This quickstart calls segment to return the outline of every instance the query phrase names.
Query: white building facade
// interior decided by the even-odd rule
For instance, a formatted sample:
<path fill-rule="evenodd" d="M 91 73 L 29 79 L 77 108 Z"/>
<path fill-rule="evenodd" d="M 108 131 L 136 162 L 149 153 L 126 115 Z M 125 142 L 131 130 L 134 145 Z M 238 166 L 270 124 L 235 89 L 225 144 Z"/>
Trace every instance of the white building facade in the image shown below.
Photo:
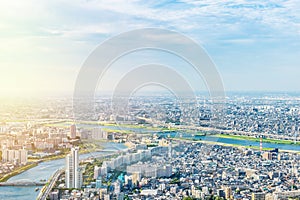
<path fill-rule="evenodd" d="M 66 157 L 66 169 L 65 173 L 66 179 L 65 177 L 66 187 L 69 188 L 81 188 L 82 184 L 82 172 L 79 166 L 79 148 L 77 147 L 73 148 L 72 147 L 70 154 L 69 153 Z"/>

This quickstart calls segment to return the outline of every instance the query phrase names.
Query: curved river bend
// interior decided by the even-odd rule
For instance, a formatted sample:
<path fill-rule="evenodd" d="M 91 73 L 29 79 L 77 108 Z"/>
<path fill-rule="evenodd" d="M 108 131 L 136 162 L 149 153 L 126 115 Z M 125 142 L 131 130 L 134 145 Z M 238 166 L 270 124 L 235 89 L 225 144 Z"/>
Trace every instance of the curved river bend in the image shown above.
<path fill-rule="evenodd" d="M 38 182 L 43 179 L 48 180 L 54 172 L 58 169 L 62 168 L 65 164 L 65 159 L 57 159 L 59 160 L 54 160 L 40 163 L 39 165 L 24 172 L 9 179 L 8 182 L 12 182 L 25 180 L 36 181 Z M 39 191 L 35 192 L 36 186 L 17 187 L 13 186 L 5 186 L 0 188 L 0 200 L 34 200 L 39 195 Z M 115 151 L 122 150 L 127 148 L 125 145 L 116 143 L 105 143 L 104 146 L 104 152 L 94 152 L 86 154 L 80 155 L 80 160 L 85 159 L 91 157 L 95 157 L 111 153 L 106 151 Z M 43 186 L 38 187 L 41 189 Z"/>

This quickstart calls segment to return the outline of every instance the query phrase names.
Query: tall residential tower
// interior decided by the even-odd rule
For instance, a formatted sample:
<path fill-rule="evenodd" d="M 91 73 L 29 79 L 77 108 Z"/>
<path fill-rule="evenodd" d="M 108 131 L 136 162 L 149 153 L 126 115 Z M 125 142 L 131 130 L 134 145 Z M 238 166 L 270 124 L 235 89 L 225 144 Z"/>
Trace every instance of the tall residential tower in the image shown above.
<path fill-rule="evenodd" d="M 80 168 L 79 167 L 79 148 L 77 147 L 73 148 L 72 147 L 70 154 L 69 153 L 66 157 L 66 169 L 65 176 L 66 176 L 65 180 L 67 188 L 81 188 L 82 184 L 82 172 Z"/>

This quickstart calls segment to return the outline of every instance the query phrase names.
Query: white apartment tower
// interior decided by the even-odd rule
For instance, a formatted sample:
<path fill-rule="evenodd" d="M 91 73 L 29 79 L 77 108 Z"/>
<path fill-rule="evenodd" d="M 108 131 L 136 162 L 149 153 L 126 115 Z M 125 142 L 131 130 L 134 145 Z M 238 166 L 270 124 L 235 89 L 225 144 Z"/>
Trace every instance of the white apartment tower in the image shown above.
<path fill-rule="evenodd" d="M 74 147 L 76 148 L 72 148 L 70 154 L 69 153 L 66 157 L 66 168 L 65 177 L 66 187 L 69 188 L 81 188 L 82 184 L 82 173 L 80 168 L 79 167 L 79 147 Z"/>

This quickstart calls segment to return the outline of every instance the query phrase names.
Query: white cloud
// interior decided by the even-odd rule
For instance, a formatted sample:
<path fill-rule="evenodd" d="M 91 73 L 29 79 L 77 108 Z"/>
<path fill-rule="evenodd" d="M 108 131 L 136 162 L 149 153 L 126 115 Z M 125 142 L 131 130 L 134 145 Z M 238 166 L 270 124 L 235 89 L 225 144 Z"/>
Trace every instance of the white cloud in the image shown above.
<path fill-rule="evenodd" d="M 109 0 L 104 1 L 92 0 L 52 0 L 46 1 L 30 0 L 17 2 L 0 0 L 1 4 L 0 11 L 0 35 L 1 39 L 0 56 L 0 66 L 6 63 L 11 67 L 15 66 L 18 70 L 22 65 L 40 67 L 41 63 L 46 62 L 49 69 L 54 67 L 68 69 L 72 66 L 79 67 L 88 54 L 102 41 L 119 33 L 137 28 L 153 27 L 168 28 L 185 34 L 213 49 L 211 52 L 220 57 L 225 57 L 227 52 L 218 52 L 216 46 L 223 45 L 227 48 L 236 48 L 229 45 L 245 46 L 267 41 L 276 44 L 288 38 L 293 45 L 293 49 L 297 48 L 300 32 L 300 7 L 299 0 L 268 0 L 264 1 L 258 0 L 231 0 L 227 1 L 219 0 L 207 0 L 195 1 L 189 0 L 173 1 Z M 261 45 L 257 48 L 272 48 Z M 235 49 L 235 51 L 247 51 L 242 49 Z M 51 76 L 56 77 L 55 71 Z"/>

